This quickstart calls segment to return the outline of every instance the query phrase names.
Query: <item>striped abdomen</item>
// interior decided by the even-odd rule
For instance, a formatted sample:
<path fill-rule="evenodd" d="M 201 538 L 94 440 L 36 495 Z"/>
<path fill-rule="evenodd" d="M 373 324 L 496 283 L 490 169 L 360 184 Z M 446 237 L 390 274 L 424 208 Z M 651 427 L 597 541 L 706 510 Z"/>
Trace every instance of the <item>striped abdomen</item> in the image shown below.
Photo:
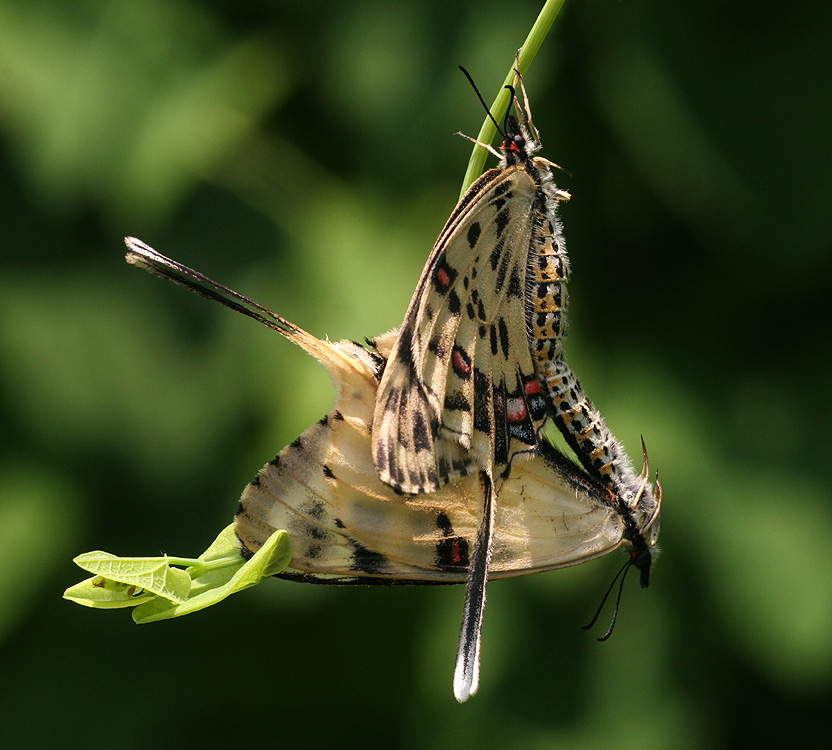
<path fill-rule="evenodd" d="M 568 297 L 566 289 L 569 267 L 564 240 L 559 223 L 553 213 L 542 208 L 548 201 L 541 200 L 541 207 L 536 217 L 531 243 L 527 273 L 527 319 L 531 347 L 536 375 L 547 400 L 550 414 L 570 446 L 587 470 L 602 481 L 605 486 L 617 494 L 623 491 L 628 496 L 636 493 L 639 482 L 627 456 L 584 391 L 579 381 L 566 362 L 563 344 L 567 330 L 566 310 Z"/>

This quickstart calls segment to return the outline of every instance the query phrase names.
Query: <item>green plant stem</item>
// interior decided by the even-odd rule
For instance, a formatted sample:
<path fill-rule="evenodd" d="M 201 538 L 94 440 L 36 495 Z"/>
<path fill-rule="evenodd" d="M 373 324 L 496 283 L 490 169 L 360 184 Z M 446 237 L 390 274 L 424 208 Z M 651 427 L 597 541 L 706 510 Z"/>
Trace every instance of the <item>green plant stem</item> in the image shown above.
<path fill-rule="evenodd" d="M 166 561 L 168 565 L 173 565 L 186 567 L 191 578 L 197 578 L 208 572 L 243 563 L 243 558 L 238 555 L 224 557 L 209 561 L 205 561 L 194 558 L 166 557 Z"/>
<path fill-rule="evenodd" d="M 525 75 L 563 5 L 566 0 L 546 0 L 520 51 L 517 67 L 521 75 Z M 488 152 L 483 146 L 475 145 L 470 158 L 463 182 L 460 197 L 465 193 L 473 182 L 482 174 Z M 510 103 L 510 92 L 504 87 L 513 83 L 515 75 L 515 67 L 513 63 L 496 98 L 491 106 L 491 112 L 498 122 L 503 118 Z M 482 143 L 491 143 L 496 132 L 496 128 L 490 118 L 486 117 L 476 139 Z"/>

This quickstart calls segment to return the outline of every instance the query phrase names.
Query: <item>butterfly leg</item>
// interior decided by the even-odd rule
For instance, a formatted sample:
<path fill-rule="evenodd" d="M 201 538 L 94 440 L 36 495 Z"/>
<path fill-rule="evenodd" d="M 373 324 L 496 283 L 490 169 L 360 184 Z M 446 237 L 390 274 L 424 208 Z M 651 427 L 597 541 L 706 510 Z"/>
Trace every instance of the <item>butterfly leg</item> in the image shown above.
<path fill-rule="evenodd" d="M 515 65 L 514 69 L 515 75 L 514 85 L 515 89 L 519 86 L 521 92 L 523 97 L 523 107 L 522 110 L 518 98 L 514 97 L 515 108 L 518 116 L 518 120 L 522 122 L 524 119 L 524 114 L 523 110 L 525 110 L 525 120 L 529 128 L 532 137 L 534 141 L 539 141 L 539 133 L 533 124 L 529 101 L 523 78 L 519 71 L 519 58 L 520 50 L 517 50 L 515 58 Z"/>

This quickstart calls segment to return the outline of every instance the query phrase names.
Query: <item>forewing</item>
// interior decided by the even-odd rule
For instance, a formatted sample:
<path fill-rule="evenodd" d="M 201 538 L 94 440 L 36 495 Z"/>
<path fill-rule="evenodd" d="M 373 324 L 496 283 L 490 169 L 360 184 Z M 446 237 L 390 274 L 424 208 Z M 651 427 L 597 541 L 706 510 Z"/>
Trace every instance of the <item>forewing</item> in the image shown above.
<path fill-rule="evenodd" d="M 373 421 L 373 457 L 380 478 L 402 493 L 434 492 L 444 484 L 468 473 L 473 465 L 491 475 L 502 474 L 517 453 L 535 449 L 545 410 L 534 371 L 527 332 L 525 290 L 531 228 L 538 199 L 536 183 L 521 165 L 489 171 L 470 189 L 443 230 L 420 278 L 380 385 Z"/>

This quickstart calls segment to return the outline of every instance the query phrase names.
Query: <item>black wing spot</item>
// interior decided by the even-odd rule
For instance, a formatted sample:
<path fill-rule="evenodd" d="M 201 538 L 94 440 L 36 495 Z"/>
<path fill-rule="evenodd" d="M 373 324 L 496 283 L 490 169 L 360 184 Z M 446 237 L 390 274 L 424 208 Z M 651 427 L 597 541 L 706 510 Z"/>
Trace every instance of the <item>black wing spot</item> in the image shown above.
<path fill-rule="evenodd" d="M 316 520 L 321 520 L 326 518 L 327 514 L 326 506 L 321 500 L 315 500 L 310 503 L 308 510 L 308 513 L 310 517 Z"/>
<path fill-rule="evenodd" d="M 495 220 L 497 227 L 497 237 L 500 238 L 509 222 L 510 218 L 510 210 L 506 207 L 498 212 Z"/>
<path fill-rule="evenodd" d="M 333 473 L 330 467 L 326 465 L 322 465 L 322 469 L 324 476 L 328 478 L 333 479 L 335 478 Z"/>
<path fill-rule="evenodd" d="M 388 559 L 382 554 L 369 549 L 355 540 L 350 540 L 354 549 L 352 567 L 355 570 L 371 574 L 378 574 L 383 573 L 389 564 Z"/>
<path fill-rule="evenodd" d="M 444 409 L 452 411 L 459 411 L 470 412 L 470 402 L 462 393 L 458 392 L 446 393 L 444 405 Z"/>
<path fill-rule="evenodd" d="M 492 431 L 491 424 L 491 412 L 492 406 L 490 397 L 491 386 L 487 377 L 480 370 L 475 368 L 474 371 L 474 428 L 487 435 L 490 435 Z"/>
<path fill-rule="evenodd" d="M 523 291 L 519 273 L 519 265 L 516 265 L 513 270 L 511 276 L 508 291 L 509 296 L 516 298 L 522 298 L 523 294 Z"/>
<path fill-rule="evenodd" d="M 385 406 L 385 410 L 389 412 L 396 412 L 398 409 L 400 391 L 396 388 L 391 388 L 388 393 L 388 398 L 387 402 Z"/>
<path fill-rule="evenodd" d="M 451 314 L 456 316 L 460 314 L 461 306 L 460 298 L 454 290 L 451 290 L 448 299 L 448 308 Z"/>
<path fill-rule="evenodd" d="M 493 392 L 492 399 L 494 415 L 495 430 L 494 437 L 494 460 L 496 464 L 501 465 L 508 464 L 508 459 L 509 437 L 507 433 L 507 429 L 505 409 L 505 385 L 503 382 L 500 386 L 494 385 L 492 391 Z"/>
<path fill-rule="evenodd" d="M 413 426 L 414 448 L 417 452 L 422 451 L 429 451 L 431 448 L 431 442 L 426 422 L 422 413 L 417 411 L 414 415 L 413 420 Z"/>
<path fill-rule="evenodd" d="M 504 285 L 505 279 L 508 272 L 508 267 L 511 260 L 510 253 L 505 253 L 501 261 L 494 290 L 499 293 Z"/>
<path fill-rule="evenodd" d="M 496 270 L 503 252 L 505 242 L 504 239 L 500 239 L 496 244 L 489 257 L 489 262 L 492 270 Z"/>
<path fill-rule="evenodd" d="M 538 441 L 537 435 L 528 419 L 522 422 L 509 425 L 509 433 L 512 438 L 531 446 L 537 445 Z"/>
<path fill-rule="evenodd" d="M 436 355 L 440 360 L 444 360 L 447 355 L 447 350 L 443 344 L 441 334 L 436 334 L 430 341 L 427 348 Z"/>
<path fill-rule="evenodd" d="M 495 187 L 493 193 L 494 197 L 504 195 L 509 190 L 510 184 L 508 180 L 504 180 Z"/>
<path fill-rule="evenodd" d="M 504 359 L 508 359 L 509 355 L 509 337 L 507 327 L 504 318 L 501 317 L 498 322 L 500 341 Z"/>
<path fill-rule="evenodd" d="M 469 229 L 467 235 L 467 240 L 471 248 L 474 248 L 480 236 L 481 232 L 481 228 L 479 222 L 474 222 Z"/>
<path fill-rule="evenodd" d="M 375 454 L 375 462 L 378 472 L 385 472 L 388 468 L 388 455 L 387 448 L 380 443 Z"/>
<path fill-rule="evenodd" d="M 328 533 L 326 529 L 319 526 L 309 525 L 307 531 L 309 537 L 317 541 L 322 541 L 327 539 Z"/>

